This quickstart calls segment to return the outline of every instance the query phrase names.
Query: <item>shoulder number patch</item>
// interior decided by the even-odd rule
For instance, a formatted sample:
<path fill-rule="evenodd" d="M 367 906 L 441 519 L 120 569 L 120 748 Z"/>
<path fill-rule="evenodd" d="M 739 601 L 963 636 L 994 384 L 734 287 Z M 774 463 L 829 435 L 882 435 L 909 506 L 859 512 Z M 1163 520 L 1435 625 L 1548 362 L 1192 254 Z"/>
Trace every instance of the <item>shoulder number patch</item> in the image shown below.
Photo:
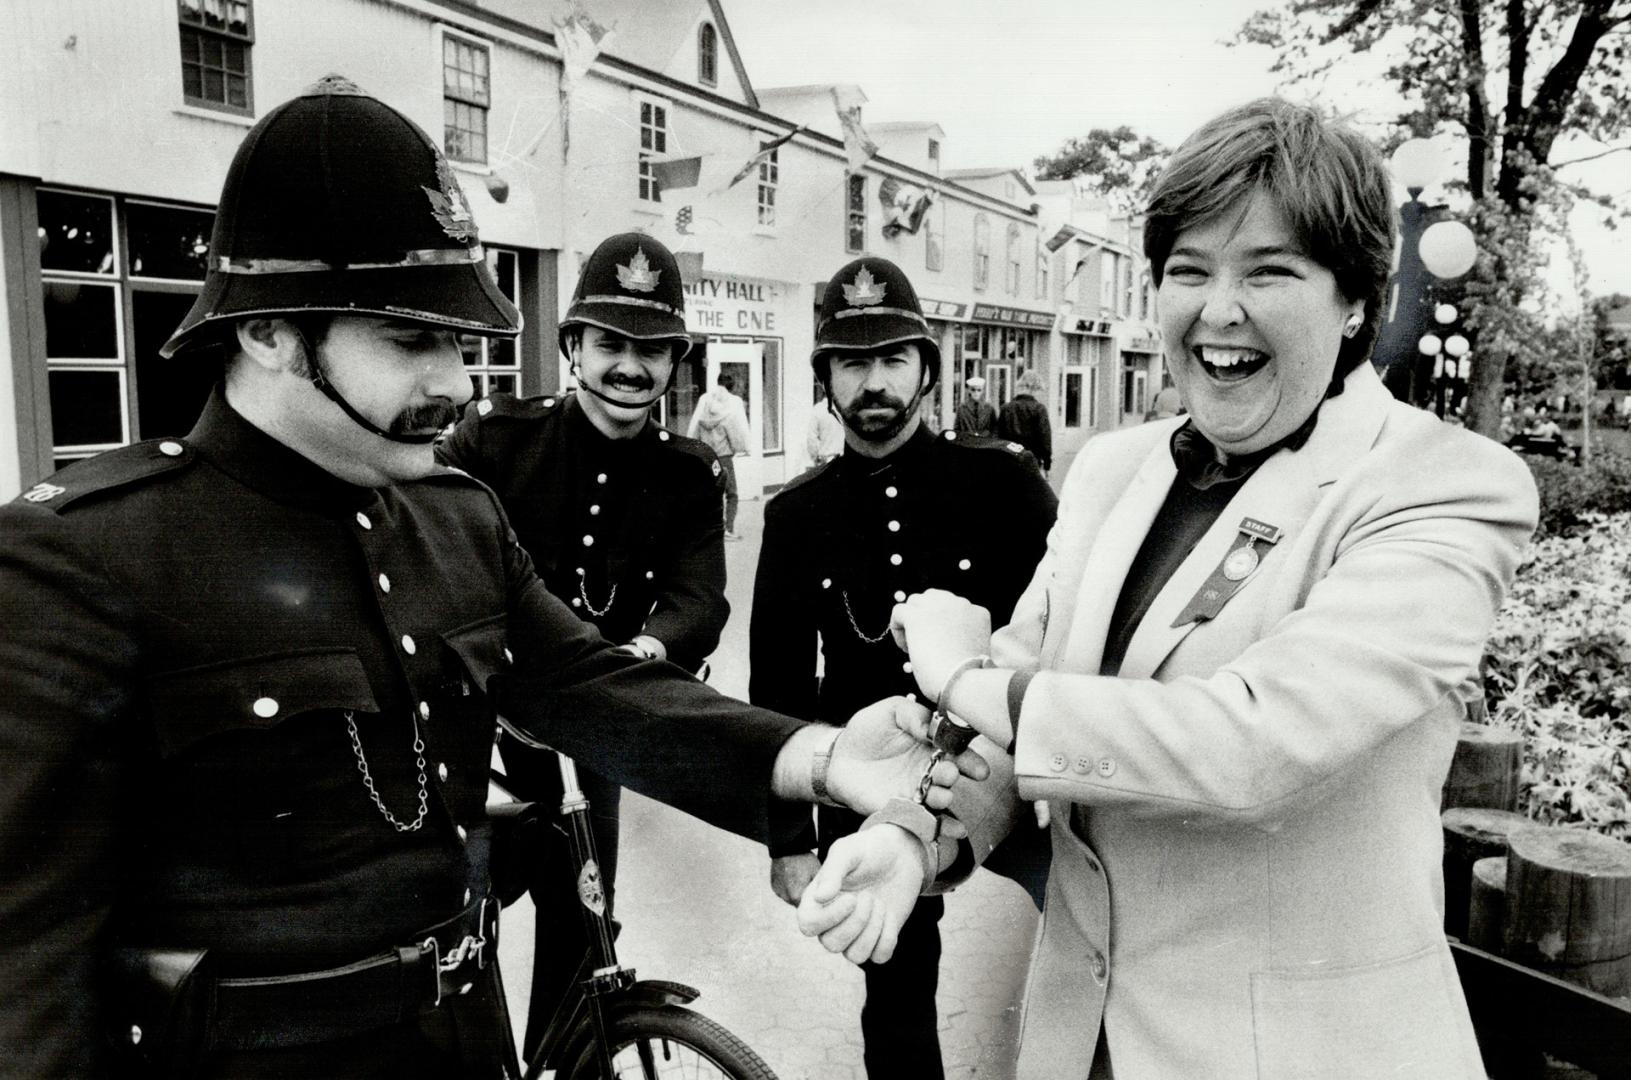
<path fill-rule="evenodd" d="M 34 503 L 43 503 L 51 500 L 67 492 L 64 487 L 45 482 L 41 482 L 22 495 L 22 499 Z"/>

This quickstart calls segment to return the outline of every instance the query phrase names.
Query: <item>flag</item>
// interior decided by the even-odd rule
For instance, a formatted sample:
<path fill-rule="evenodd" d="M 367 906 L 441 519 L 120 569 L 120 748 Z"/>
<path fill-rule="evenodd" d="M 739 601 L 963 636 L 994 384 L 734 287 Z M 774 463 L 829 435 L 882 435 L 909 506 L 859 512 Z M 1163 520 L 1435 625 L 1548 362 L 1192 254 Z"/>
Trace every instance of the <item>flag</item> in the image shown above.
<path fill-rule="evenodd" d="M 670 158 L 648 157 L 652 174 L 658 185 L 660 191 L 664 191 L 695 187 L 699 179 L 701 164 L 701 156 L 692 156 L 683 158 Z"/>
<path fill-rule="evenodd" d="M 849 169 L 853 172 L 858 170 L 878 152 L 878 147 L 868 135 L 861 122 L 861 102 L 857 88 L 836 86 L 831 89 L 836 112 L 844 133 L 844 140 Z"/>
<path fill-rule="evenodd" d="M 1062 226 L 1048 235 L 1043 244 L 1049 252 L 1055 252 L 1065 244 L 1071 238 L 1071 231 L 1068 227 Z"/>
<path fill-rule="evenodd" d="M 563 57 L 562 94 L 568 97 L 587 73 L 602 49 L 611 29 L 594 20 L 580 0 L 574 0 L 571 11 L 565 18 L 555 20 L 555 37 Z"/>
<path fill-rule="evenodd" d="M 804 128 L 798 127 L 761 146 L 742 166 L 719 191 L 730 189 L 747 177 L 759 164 L 768 158 L 770 154 L 793 139 Z"/>
<path fill-rule="evenodd" d="M 879 198 L 885 212 L 885 218 L 882 230 L 885 237 L 890 238 L 903 232 L 915 235 L 919 230 L 926 214 L 935 197 L 933 191 L 921 189 L 901 183 L 893 177 L 885 177 L 879 185 Z"/>
<path fill-rule="evenodd" d="M 693 218 L 693 208 L 690 204 L 679 208 L 675 218 L 675 230 L 680 235 L 690 235 Z"/>

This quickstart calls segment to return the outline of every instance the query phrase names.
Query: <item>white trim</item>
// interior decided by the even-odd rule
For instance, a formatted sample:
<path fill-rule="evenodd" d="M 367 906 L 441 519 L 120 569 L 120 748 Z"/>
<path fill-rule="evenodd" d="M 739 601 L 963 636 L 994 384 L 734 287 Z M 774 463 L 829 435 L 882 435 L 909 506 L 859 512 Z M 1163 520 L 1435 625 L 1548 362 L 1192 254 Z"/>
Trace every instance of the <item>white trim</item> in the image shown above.
<path fill-rule="evenodd" d="M 214 110 L 188 104 L 181 104 L 170 107 L 174 114 L 205 120 L 214 121 L 249 129 L 259 120 L 258 116 Z"/>

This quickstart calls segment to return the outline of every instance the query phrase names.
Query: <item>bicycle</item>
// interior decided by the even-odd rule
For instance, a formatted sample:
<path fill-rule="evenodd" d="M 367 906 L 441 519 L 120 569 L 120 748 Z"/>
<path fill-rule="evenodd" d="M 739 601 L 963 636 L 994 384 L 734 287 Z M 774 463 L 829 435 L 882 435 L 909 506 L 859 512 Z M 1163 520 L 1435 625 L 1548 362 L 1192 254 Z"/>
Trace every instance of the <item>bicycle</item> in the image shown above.
<path fill-rule="evenodd" d="M 589 815 L 589 801 L 580 788 L 575 762 L 500 720 L 506 732 L 529 747 L 556 753 L 564 792 L 558 813 L 563 817 L 589 948 L 574 988 L 556 1012 L 536 1053 L 523 1067 L 524 1080 L 777 1080 L 773 1071 L 745 1042 L 706 1016 L 685 1007 L 701 995 L 694 987 L 666 980 L 637 980 L 634 971 L 618 961 Z M 496 799 L 489 800 L 490 817 L 515 817 L 533 808 L 506 791 L 495 776 Z"/>

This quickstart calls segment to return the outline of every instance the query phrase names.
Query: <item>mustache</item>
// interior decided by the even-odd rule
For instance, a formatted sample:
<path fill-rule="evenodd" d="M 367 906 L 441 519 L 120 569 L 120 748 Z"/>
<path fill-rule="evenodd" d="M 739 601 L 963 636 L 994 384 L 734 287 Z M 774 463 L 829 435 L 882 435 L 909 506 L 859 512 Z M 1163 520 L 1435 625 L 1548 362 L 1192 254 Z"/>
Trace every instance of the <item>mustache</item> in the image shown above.
<path fill-rule="evenodd" d="M 453 424 L 457 419 L 457 411 L 452 405 L 444 403 L 428 403 L 404 409 L 393 419 L 388 429 L 391 434 L 401 435 L 412 434 L 433 430 L 439 431 Z"/>
<path fill-rule="evenodd" d="M 655 381 L 650 377 L 630 374 L 613 373 L 603 377 L 602 383 L 607 386 L 639 391 L 646 391 L 655 387 Z"/>
<path fill-rule="evenodd" d="M 906 405 L 905 401 L 885 390 L 866 390 L 851 401 L 845 411 L 852 412 L 870 408 L 883 408 L 904 409 Z"/>

